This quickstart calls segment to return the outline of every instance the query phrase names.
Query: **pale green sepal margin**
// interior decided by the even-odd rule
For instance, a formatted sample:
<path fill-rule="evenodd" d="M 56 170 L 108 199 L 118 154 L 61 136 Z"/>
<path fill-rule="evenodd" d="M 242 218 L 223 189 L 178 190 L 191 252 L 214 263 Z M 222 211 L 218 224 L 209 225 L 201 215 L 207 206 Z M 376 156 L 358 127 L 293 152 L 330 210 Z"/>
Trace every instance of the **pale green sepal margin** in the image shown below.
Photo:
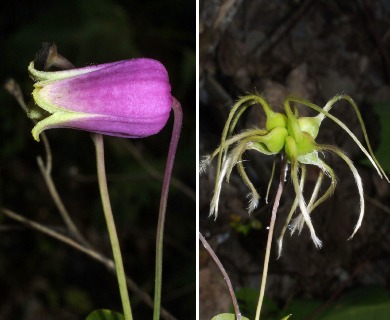
<path fill-rule="evenodd" d="M 224 313 L 222 314 L 220 314 L 215 316 L 210 320 L 236 320 L 236 315 L 232 313 Z M 243 316 L 242 315 L 241 320 L 249 320 L 249 319 Z"/>
<path fill-rule="evenodd" d="M 33 90 L 32 95 L 35 102 L 39 107 L 45 110 L 51 114 L 55 113 L 56 112 L 61 112 L 76 113 L 76 112 L 68 110 L 69 109 L 62 108 L 50 103 L 40 94 L 41 88 L 37 88 Z"/>
<path fill-rule="evenodd" d="M 289 319 L 292 315 L 293 314 L 290 314 L 288 315 L 281 319 L 281 320 L 285 320 Z"/>
<path fill-rule="evenodd" d="M 96 116 L 87 114 L 77 113 L 56 112 L 50 116 L 40 121 L 36 124 L 32 130 L 32 134 L 34 139 L 39 142 L 39 136 L 41 132 L 47 129 L 57 127 L 65 127 L 66 123 L 75 120 L 82 120 L 90 118 L 91 119 L 96 118 Z"/>
<path fill-rule="evenodd" d="M 33 60 L 28 66 L 28 70 L 30 74 L 34 81 L 39 81 L 33 86 L 41 86 L 48 83 L 59 80 L 65 79 L 92 72 L 98 70 L 98 68 L 94 69 L 95 68 L 85 68 L 75 69 L 56 71 L 47 71 L 49 72 L 37 70 L 36 71 Z"/>

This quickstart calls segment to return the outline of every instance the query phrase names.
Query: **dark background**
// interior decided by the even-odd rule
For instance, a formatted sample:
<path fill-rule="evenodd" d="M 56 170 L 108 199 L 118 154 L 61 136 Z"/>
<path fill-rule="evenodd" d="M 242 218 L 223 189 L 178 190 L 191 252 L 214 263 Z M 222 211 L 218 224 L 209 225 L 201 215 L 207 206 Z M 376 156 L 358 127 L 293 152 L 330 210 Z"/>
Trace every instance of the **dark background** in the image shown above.
<path fill-rule="evenodd" d="M 337 93 L 349 94 L 358 103 L 368 130 L 368 134 L 381 163 L 388 172 L 390 167 L 389 131 L 390 97 L 390 1 L 377 1 L 281 1 L 214 1 L 200 0 L 200 155 L 207 155 L 219 145 L 222 130 L 232 105 L 240 95 L 250 92 L 261 92 L 278 112 L 285 96 L 291 93 L 322 106 Z M 339 181 L 334 196 L 313 212 L 313 224 L 324 247 L 320 250 L 315 249 L 306 227 L 300 236 L 285 234 L 282 257 L 276 261 L 276 246 L 274 241 L 271 258 L 264 310 L 264 319 L 279 319 L 292 312 L 292 319 L 323 319 L 333 310 L 334 319 L 388 319 L 389 306 L 390 262 L 390 244 L 389 185 L 379 177 L 350 138 L 329 120 L 324 120 L 316 142 L 337 145 L 349 155 L 357 166 L 363 180 L 366 203 L 366 210 L 363 225 L 352 240 L 348 241 L 357 219 L 359 198 L 352 174 L 343 161 L 329 154 L 322 155 L 326 162 L 334 169 Z M 226 268 L 236 290 L 241 293 L 243 315 L 253 318 L 259 287 L 271 208 L 264 201 L 273 159 L 255 152 L 247 152 L 245 166 L 250 177 L 262 197 L 258 209 L 249 217 L 247 211 L 247 189 L 236 172 L 232 176 L 230 182 L 223 185 L 217 221 L 208 218 L 209 206 L 215 181 L 216 162 L 200 180 L 200 229 L 208 239 Z M 224 281 L 207 253 L 200 251 L 200 294 L 201 320 L 206 320 L 219 313 L 229 311 L 230 300 Z M 331 112 L 344 121 L 358 137 L 362 136 L 356 116 L 351 107 L 339 102 Z M 291 180 L 287 179 L 278 214 L 275 241 L 294 198 Z M 241 118 L 237 130 L 264 125 L 264 115 L 261 108 L 255 106 Z M 315 169 L 308 172 L 307 198 L 318 174 Z M 371 306 L 376 318 L 363 313 L 365 306 Z M 270 199 L 274 197 L 278 176 L 276 172 Z M 304 108 L 299 108 L 300 115 L 313 113 Z M 375 303 L 384 302 L 380 309 Z M 346 315 L 347 306 L 352 312 Z M 385 305 L 388 313 L 382 313 Z"/>
<path fill-rule="evenodd" d="M 43 41 L 55 41 L 60 52 L 77 66 L 140 57 L 150 57 L 161 61 L 169 71 L 173 94 L 183 105 L 184 123 L 173 175 L 189 188 L 189 193 L 184 193 L 182 188 L 172 186 L 168 202 L 164 256 L 162 303 L 177 319 L 195 319 L 195 157 L 195 1 L 181 0 L 156 1 L 72 0 L 68 1 L 2 1 L 0 5 L 0 81 L 12 77 L 20 84 L 27 100 L 31 92 L 32 83 L 26 68 Z M 121 309 L 116 279 L 105 267 L 66 245 L 21 225 L 0 214 L 0 319 L 82 319 L 95 308 Z M 155 233 L 162 181 L 151 177 L 127 149 L 127 143 L 132 143 L 143 154 L 143 160 L 163 174 L 172 125 L 171 118 L 163 131 L 156 136 L 132 141 L 109 137 L 105 138 L 107 174 L 113 209 L 118 228 L 127 274 L 146 292 L 153 296 L 154 282 Z M 33 140 L 30 132 L 33 125 L 10 95 L 4 90 L 0 90 L 0 205 L 61 232 L 66 232 L 57 210 L 52 201 L 36 164 L 36 156 L 44 154 L 43 145 Z M 111 256 L 97 185 L 93 144 L 88 133 L 63 129 L 47 131 L 53 154 L 53 178 L 68 210 L 85 237 L 107 256 Z M 135 319 L 152 318 L 152 311 L 135 294 L 130 294 Z"/>

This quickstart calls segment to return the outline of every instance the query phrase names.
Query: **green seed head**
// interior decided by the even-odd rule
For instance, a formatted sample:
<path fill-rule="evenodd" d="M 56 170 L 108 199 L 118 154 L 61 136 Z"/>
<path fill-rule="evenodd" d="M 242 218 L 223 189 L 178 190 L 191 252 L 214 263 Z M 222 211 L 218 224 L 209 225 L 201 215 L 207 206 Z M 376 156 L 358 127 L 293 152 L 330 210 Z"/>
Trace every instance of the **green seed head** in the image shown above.
<path fill-rule="evenodd" d="M 289 161 L 296 159 L 300 156 L 308 154 L 316 150 L 316 145 L 313 138 L 310 134 L 306 132 L 302 132 L 301 139 L 298 143 L 292 136 L 287 136 L 285 139 L 285 152 Z"/>
<path fill-rule="evenodd" d="M 313 137 L 308 133 L 304 131 L 302 135 L 302 138 L 300 142 L 296 144 L 297 146 L 297 151 L 299 156 L 307 154 L 313 152 L 315 149 L 315 143 Z"/>
<path fill-rule="evenodd" d="M 285 140 L 285 152 L 288 160 L 291 161 L 295 159 L 297 159 L 298 155 L 297 146 L 295 141 L 291 136 L 287 136 Z"/>
<path fill-rule="evenodd" d="M 275 128 L 279 127 L 286 128 L 287 124 L 287 118 L 285 114 L 272 112 L 267 115 L 266 128 L 266 130 L 270 131 Z"/>
<path fill-rule="evenodd" d="M 264 137 L 264 143 L 269 151 L 273 153 L 278 153 L 284 146 L 286 138 L 288 134 L 286 128 L 282 127 L 277 127 L 272 130 L 265 136 Z"/>
<path fill-rule="evenodd" d="M 298 119 L 298 122 L 301 130 L 306 132 L 310 134 L 313 139 L 314 139 L 317 137 L 319 130 L 320 125 L 321 123 L 317 117 L 302 117 Z"/>

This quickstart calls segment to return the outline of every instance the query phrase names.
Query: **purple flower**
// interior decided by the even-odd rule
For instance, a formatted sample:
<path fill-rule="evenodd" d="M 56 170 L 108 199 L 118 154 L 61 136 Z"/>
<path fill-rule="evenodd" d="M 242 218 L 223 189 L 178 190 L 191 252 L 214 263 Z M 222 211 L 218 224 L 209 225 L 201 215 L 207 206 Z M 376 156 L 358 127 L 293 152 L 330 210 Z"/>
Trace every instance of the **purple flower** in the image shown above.
<path fill-rule="evenodd" d="M 36 70 L 32 61 L 27 69 L 35 82 L 32 94 L 36 105 L 29 111 L 29 116 L 38 121 L 32 131 L 33 137 L 39 142 L 39 134 L 46 129 L 57 128 L 71 128 L 115 136 L 131 138 L 138 138 L 152 135 L 158 133 L 165 125 L 168 119 L 172 104 L 171 89 L 167 72 L 164 66 L 156 60 L 140 58 L 62 71 L 47 72 Z"/>

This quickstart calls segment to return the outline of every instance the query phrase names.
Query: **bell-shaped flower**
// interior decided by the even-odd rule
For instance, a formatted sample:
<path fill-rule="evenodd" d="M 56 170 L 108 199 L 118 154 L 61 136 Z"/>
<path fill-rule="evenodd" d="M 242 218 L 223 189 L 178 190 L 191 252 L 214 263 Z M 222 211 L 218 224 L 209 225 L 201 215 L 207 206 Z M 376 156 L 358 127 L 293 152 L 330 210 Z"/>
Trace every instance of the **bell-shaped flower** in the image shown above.
<path fill-rule="evenodd" d="M 158 133 L 165 125 L 169 117 L 172 105 L 172 98 L 168 74 L 164 66 L 158 61 L 144 58 L 140 58 L 61 71 L 53 71 L 49 72 L 36 70 L 32 61 L 27 69 L 35 82 L 32 94 L 35 104 L 29 111 L 29 116 L 37 122 L 32 131 L 33 137 L 39 142 L 39 134 L 46 129 L 57 128 L 71 128 L 120 137 L 137 138 L 148 136 Z"/>

